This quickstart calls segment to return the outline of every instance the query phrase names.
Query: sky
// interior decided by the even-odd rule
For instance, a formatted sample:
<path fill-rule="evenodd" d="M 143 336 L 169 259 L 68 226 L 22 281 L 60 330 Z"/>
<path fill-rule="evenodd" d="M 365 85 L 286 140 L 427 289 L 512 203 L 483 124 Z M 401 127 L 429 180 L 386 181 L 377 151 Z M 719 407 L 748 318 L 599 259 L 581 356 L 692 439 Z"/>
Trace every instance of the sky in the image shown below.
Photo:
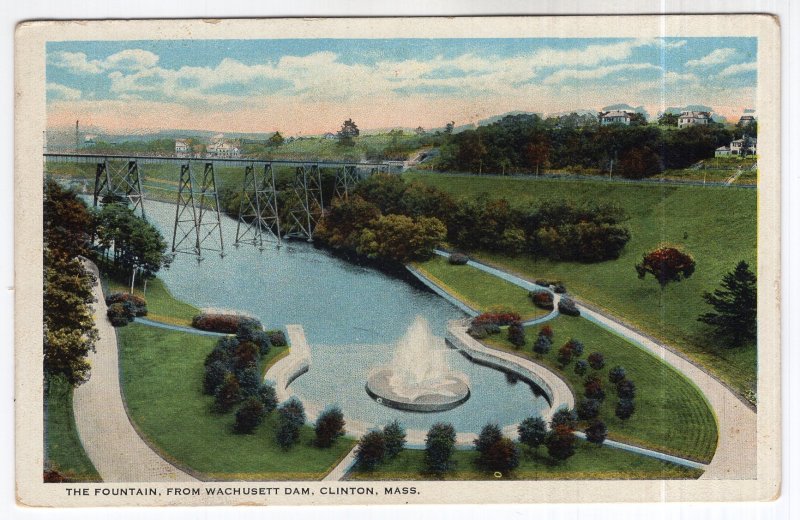
<path fill-rule="evenodd" d="M 219 40 L 47 42 L 47 101 L 48 129 L 67 128 L 79 119 L 82 127 L 110 133 L 143 132 L 172 129 L 257 133 L 279 131 L 286 135 L 311 135 L 337 131 L 345 119 L 352 118 L 362 130 L 407 127 L 439 128 L 452 120 L 459 126 L 515 110 L 547 114 L 579 110 L 597 110 L 616 103 L 643 107 L 653 117 L 668 107 L 704 105 L 735 122 L 746 108 L 756 107 L 757 38 L 709 38 L 594 39 L 367 39 Z"/>

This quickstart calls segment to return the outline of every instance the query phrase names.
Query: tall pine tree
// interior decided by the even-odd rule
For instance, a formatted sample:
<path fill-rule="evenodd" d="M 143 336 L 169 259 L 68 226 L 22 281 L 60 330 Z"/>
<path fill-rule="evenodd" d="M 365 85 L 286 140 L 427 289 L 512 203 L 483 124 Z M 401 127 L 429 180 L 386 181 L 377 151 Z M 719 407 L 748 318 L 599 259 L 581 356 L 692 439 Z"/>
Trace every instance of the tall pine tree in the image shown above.
<path fill-rule="evenodd" d="M 756 276 L 750 269 L 746 262 L 740 261 L 734 270 L 724 276 L 720 288 L 711 293 L 706 292 L 703 296 L 706 302 L 714 308 L 715 312 L 709 312 L 701 315 L 697 320 L 715 327 L 715 334 L 725 342 L 723 346 L 730 347 L 740 346 L 749 342 L 755 341 L 757 330 L 757 295 Z"/>

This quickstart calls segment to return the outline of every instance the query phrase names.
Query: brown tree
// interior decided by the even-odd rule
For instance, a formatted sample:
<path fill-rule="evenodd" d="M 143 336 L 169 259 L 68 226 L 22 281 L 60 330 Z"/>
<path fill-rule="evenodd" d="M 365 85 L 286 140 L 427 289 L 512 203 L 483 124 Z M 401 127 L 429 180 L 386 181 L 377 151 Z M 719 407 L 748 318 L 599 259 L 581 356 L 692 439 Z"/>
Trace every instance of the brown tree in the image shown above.
<path fill-rule="evenodd" d="M 645 254 L 641 263 L 635 266 L 639 278 L 644 279 L 648 273 L 653 275 L 659 283 L 662 289 L 670 282 L 675 282 L 680 281 L 691 276 L 695 269 L 695 261 L 691 256 L 675 248 L 669 247 L 662 247 Z"/>

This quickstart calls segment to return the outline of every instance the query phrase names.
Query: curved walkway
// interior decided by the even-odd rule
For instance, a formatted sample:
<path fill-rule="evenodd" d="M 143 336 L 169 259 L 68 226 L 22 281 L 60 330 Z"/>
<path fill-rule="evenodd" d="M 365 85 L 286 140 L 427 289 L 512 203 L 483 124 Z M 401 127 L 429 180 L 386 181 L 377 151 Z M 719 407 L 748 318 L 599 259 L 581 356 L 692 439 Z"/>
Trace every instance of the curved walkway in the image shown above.
<path fill-rule="evenodd" d="M 755 479 L 757 475 L 757 414 L 739 398 L 737 394 L 709 373 L 664 345 L 633 328 L 597 310 L 588 308 L 576 302 L 581 312 L 581 316 L 612 332 L 625 338 L 635 345 L 652 353 L 677 370 L 695 384 L 706 398 L 717 419 L 719 436 L 715 454 L 701 478 L 706 479 Z M 508 272 L 471 260 L 469 265 L 496 276 L 524 288 L 539 287 L 529 281 Z M 447 257 L 449 253 L 437 250 L 437 254 Z"/>
<path fill-rule="evenodd" d="M 123 403 L 119 380 L 118 353 L 116 334 L 106 316 L 107 308 L 101 286 L 98 281 L 93 289 L 97 302 L 94 306 L 94 319 L 99 335 L 94 352 L 90 353 L 91 379 L 74 390 L 73 409 L 76 426 L 82 445 L 104 482 L 183 482 L 196 480 L 167 462 L 154 452 L 139 436 L 131 424 Z M 97 265 L 86 261 L 86 268 L 99 279 Z"/>

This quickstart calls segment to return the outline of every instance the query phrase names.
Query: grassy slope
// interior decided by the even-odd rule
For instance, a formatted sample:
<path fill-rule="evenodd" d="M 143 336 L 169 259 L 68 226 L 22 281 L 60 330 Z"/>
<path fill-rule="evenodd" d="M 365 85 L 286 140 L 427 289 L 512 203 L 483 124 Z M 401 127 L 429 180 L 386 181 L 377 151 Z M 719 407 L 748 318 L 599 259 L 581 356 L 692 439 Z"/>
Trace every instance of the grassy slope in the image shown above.
<path fill-rule="evenodd" d="M 738 261 L 744 260 L 754 267 L 756 256 L 756 191 L 706 187 L 637 185 L 601 182 L 532 180 L 458 176 L 413 174 L 408 176 L 447 191 L 458 197 L 474 197 L 483 192 L 495 197 L 504 197 L 518 204 L 560 199 L 618 204 L 625 209 L 632 237 L 618 260 L 592 264 L 536 260 L 523 256 L 511 257 L 495 254 L 484 254 L 478 256 L 529 278 L 562 279 L 577 297 L 604 308 L 608 312 L 683 351 L 741 393 L 754 388 L 756 377 L 756 350 L 753 346 L 736 349 L 717 349 L 704 326 L 696 320 L 698 315 L 709 310 L 701 295 L 718 287 L 723 275 L 733 269 Z M 670 285 L 662 292 L 652 277 L 639 281 L 633 268 L 645 253 L 661 243 L 675 244 L 690 252 L 697 262 L 697 270 L 690 279 Z"/>
<path fill-rule="evenodd" d="M 585 346 L 584 360 L 592 352 L 600 352 L 605 356 L 606 366 L 601 371 L 588 370 L 601 378 L 607 396 L 601 407 L 601 417 L 607 424 L 610 438 L 705 462 L 710 460 L 716 448 L 717 438 L 716 423 L 713 414 L 701 393 L 691 382 L 656 357 L 585 319 L 561 316 L 547 323 L 554 329 L 553 349 L 541 359 L 531 351 L 539 329 L 535 326 L 527 328 L 527 342 L 524 348 L 517 350 L 502 336 L 494 336 L 487 340 L 488 344 L 523 356 L 550 367 L 565 378 L 578 399 L 583 395 L 583 377 L 576 375 L 570 366 L 561 371 L 556 361 L 558 348 L 571 338 L 579 339 Z M 636 412 L 627 422 L 615 417 L 616 394 L 608 379 L 608 369 L 621 364 L 626 370 L 627 376 L 636 386 Z"/>
<path fill-rule="evenodd" d="M 280 450 L 274 439 L 277 417 L 273 412 L 253 435 L 236 435 L 231 432 L 235 411 L 221 416 L 209 412 L 213 397 L 202 395 L 203 361 L 216 339 L 132 324 L 119 330 L 121 372 L 123 388 L 130 415 L 142 434 L 171 460 L 177 461 L 211 478 L 231 480 L 294 479 L 319 479 L 353 447 L 353 440 L 341 439 L 330 449 L 319 449 L 310 445 L 314 429 L 305 427 L 298 445 L 287 451 Z M 271 356 L 278 356 L 283 349 L 272 349 Z"/>
<path fill-rule="evenodd" d="M 47 434 L 46 438 L 48 458 L 48 464 L 66 476 L 73 482 L 101 481 L 100 477 L 84 450 L 77 432 L 73 414 L 73 390 L 67 383 L 60 379 L 56 379 L 51 383 L 47 400 Z"/>
<path fill-rule="evenodd" d="M 696 478 L 703 472 L 654 459 L 608 447 L 597 447 L 579 439 L 575 455 L 562 463 L 554 464 L 547 456 L 544 447 L 530 453 L 526 448 L 521 450 L 520 465 L 509 475 L 501 478 L 537 480 L 542 479 L 676 479 L 689 479 Z M 348 474 L 348 480 L 372 480 L 422 479 L 430 478 L 421 472 L 424 467 L 424 450 L 404 450 L 396 458 L 383 463 L 374 471 L 354 470 Z M 500 480 L 493 475 L 477 469 L 474 464 L 477 454 L 474 450 L 455 451 L 452 459 L 456 466 L 444 476 L 446 480 Z"/>
<path fill-rule="evenodd" d="M 444 257 L 436 256 L 430 260 L 415 266 L 443 288 L 478 311 L 488 311 L 497 307 L 507 308 L 520 314 L 523 320 L 531 319 L 545 315 L 549 312 L 535 307 L 529 297 L 527 291 L 511 283 L 469 266 L 452 266 Z"/>
<path fill-rule="evenodd" d="M 148 280 L 146 295 L 142 293 L 141 286 L 134 288 L 134 293 L 139 296 L 145 297 L 148 309 L 148 319 L 181 326 L 191 326 L 192 317 L 200 314 L 200 310 L 193 306 L 174 298 L 162 280 L 157 278 Z M 107 277 L 104 281 L 109 292 L 127 292 L 130 288 L 117 281 Z"/>

